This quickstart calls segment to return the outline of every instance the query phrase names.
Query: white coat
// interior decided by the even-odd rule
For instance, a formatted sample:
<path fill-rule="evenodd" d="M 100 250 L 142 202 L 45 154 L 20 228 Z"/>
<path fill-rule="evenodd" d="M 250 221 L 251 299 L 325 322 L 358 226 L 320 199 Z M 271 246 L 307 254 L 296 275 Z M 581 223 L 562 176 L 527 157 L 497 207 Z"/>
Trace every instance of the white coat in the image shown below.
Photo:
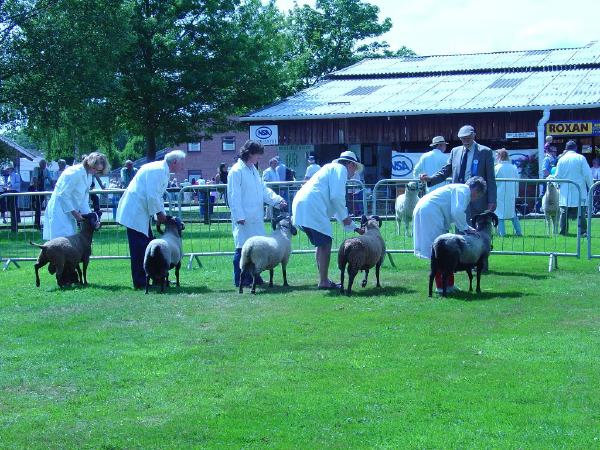
<path fill-rule="evenodd" d="M 330 218 L 335 217 L 340 223 L 349 215 L 346 205 L 346 183 L 348 179 L 348 172 L 345 166 L 336 162 L 333 162 L 325 165 L 303 185 L 294 198 L 292 205 L 292 215 L 295 226 L 308 227 L 333 238 L 333 232 Z"/>
<path fill-rule="evenodd" d="M 519 183 L 517 182 L 497 182 L 497 207 L 495 212 L 499 219 L 512 219 L 515 215 L 515 200 L 518 195 Z M 494 169 L 496 179 L 501 178 L 520 178 L 517 168 L 513 165 L 511 161 L 503 161 L 497 164 L 496 164 Z"/>
<path fill-rule="evenodd" d="M 585 157 L 571 150 L 564 153 L 558 161 L 554 178 L 559 179 L 566 179 L 574 181 L 579 187 L 581 192 L 579 193 L 576 187 L 570 183 L 560 183 L 559 190 L 559 206 L 564 207 L 577 207 L 579 202 L 579 195 L 581 195 L 581 205 L 585 205 L 587 201 L 587 193 L 593 182 L 591 171 Z"/>
<path fill-rule="evenodd" d="M 471 197 L 470 188 L 464 184 L 447 184 L 427 194 L 418 201 L 413 213 L 414 255 L 426 259 L 431 259 L 431 247 L 435 239 L 449 230 L 452 223 L 456 225 L 457 229 L 463 231 L 469 228 L 466 219 L 466 210 L 469 205 Z"/>
<path fill-rule="evenodd" d="M 77 232 L 77 222 L 70 212 L 76 210 L 83 214 L 90 213 L 89 200 L 89 190 L 92 180 L 92 176 L 88 174 L 85 168 L 82 164 L 76 164 L 65 169 L 57 181 L 56 185 L 45 210 L 43 224 L 43 239 L 48 240 L 60 237 L 64 237 L 72 235 Z"/>
<path fill-rule="evenodd" d="M 124 226 L 135 230 L 149 237 L 149 231 L 151 216 L 161 212 L 165 213 L 163 197 L 169 182 L 169 168 L 166 161 L 155 161 L 146 164 L 141 167 L 130 182 L 123 194 L 120 200 L 117 208 L 116 221 Z"/>
<path fill-rule="evenodd" d="M 425 173 L 430 176 L 434 175 L 442 169 L 448 162 L 449 154 L 443 153 L 440 149 L 436 148 L 423 154 L 415 166 L 413 172 L 413 177 L 418 179 L 421 174 Z M 449 183 L 447 182 L 443 182 L 426 188 L 428 193 Z"/>
<path fill-rule="evenodd" d="M 227 181 L 227 189 L 228 203 L 231 211 L 232 229 L 235 248 L 241 248 L 248 238 L 255 236 L 265 236 L 264 215 L 264 204 L 266 203 L 272 206 L 278 205 L 283 199 L 263 183 L 257 170 L 254 166 L 248 167 L 245 162 L 239 159 L 230 170 Z M 236 223 L 241 220 L 245 220 L 244 224 Z"/>
<path fill-rule="evenodd" d="M 320 170 L 321 166 L 315 163 L 311 164 L 307 167 L 305 175 L 305 180 L 307 180 L 309 179 Z"/>
<path fill-rule="evenodd" d="M 268 167 L 263 173 L 262 178 L 264 182 L 277 182 L 281 181 L 279 177 L 279 175 L 277 171 L 271 167 Z"/>

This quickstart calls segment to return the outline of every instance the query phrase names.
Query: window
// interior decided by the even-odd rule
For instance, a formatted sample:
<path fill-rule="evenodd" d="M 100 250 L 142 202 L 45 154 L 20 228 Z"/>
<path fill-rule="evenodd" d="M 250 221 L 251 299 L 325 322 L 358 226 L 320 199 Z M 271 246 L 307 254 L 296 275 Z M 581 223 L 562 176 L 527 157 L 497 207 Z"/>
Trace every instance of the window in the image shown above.
<path fill-rule="evenodd" d="M 231 136 L 227 136 L 229 137 L 223 137 L 222 140 L 222 151 L 235 151 L 235 137 Z"/>
<path fill-rule="evenodd" d="M 201 150 L 201 144 L 200 142 L 196 142 L 194 143 L 189 143 L 187 144 L 187 148 L 188 152 L 200 152 Z"/>

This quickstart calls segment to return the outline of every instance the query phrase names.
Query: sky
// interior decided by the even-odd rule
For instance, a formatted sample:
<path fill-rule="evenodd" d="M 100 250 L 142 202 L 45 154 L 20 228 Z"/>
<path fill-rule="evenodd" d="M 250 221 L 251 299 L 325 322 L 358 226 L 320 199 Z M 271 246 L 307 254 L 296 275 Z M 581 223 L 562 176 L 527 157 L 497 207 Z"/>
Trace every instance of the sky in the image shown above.
<path fill-rule="evenodd" d="M 597 21 L 600 14 L 600 2 L 596 0 L 576 0 L 571 2 L 563 0 L 426 0 L 362 0 L 380 8 L 380 19 L 391 17 L 394 28 L 380 39 L 389 42 L 392 50 L 405 46 L 422 56 L 431 55 L 559 48 L 583 46 L 594 40 L 600 41 L 600 26 Z M 293 6 L 293 0 L 276 0 L 280 9 L 287 11 Z M 314 7 L 315 0 L 298 0 L 299 4 L 309 4 Z"/>

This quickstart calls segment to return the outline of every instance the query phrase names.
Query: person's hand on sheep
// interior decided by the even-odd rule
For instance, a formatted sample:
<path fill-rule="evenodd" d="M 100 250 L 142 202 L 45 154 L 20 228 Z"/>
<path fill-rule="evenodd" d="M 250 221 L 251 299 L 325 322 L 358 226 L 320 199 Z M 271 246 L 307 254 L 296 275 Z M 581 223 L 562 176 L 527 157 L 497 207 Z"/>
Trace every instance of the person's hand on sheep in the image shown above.
<path fill-rule="evenodd" d="M 162 224 L 166 223 L 167 219 L 166 214 L 162 212 L 156 213 L 157 223 Z"/>
<path fill-rule="evenodd" d="M 419 180 L 424 183 L 429 183 L 431 181 L 431 177 L 426 174 L 427 173 L 423 173 L 419 175 Z"/>
<path fill-rule="evenodd" d="M 74 217 L 77 222 L 79 222 L 83 221 L 83 218 L 79 211 L 75 210 L 71 211 L 72 216 Z"/>

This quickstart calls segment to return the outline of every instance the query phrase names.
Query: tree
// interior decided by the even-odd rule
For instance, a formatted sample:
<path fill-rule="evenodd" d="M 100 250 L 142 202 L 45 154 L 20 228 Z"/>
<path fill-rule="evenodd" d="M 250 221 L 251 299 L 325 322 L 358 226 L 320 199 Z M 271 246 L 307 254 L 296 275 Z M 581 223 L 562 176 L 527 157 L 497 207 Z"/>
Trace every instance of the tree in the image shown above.
<path fill-rule="evenodd" d="M 389 52 L 389 45 L 385 42 L 360 43 L 366 40 L 375 38 L 390 30 L 392 26 L 391 19 L 387 18 L 379 22 L 379 7 L 364 2 L 360 0 L 316 0 L 315 10 L 308 5 L 300 6 L 295 4 L 289 15 L 288 28 L 294 46 L 291 50 L 290 58 L 297 62 L 297 71 L 305 86 L 311 85 L 330 73 L 348 66 L 367 56 L 382 56 Z"/>

